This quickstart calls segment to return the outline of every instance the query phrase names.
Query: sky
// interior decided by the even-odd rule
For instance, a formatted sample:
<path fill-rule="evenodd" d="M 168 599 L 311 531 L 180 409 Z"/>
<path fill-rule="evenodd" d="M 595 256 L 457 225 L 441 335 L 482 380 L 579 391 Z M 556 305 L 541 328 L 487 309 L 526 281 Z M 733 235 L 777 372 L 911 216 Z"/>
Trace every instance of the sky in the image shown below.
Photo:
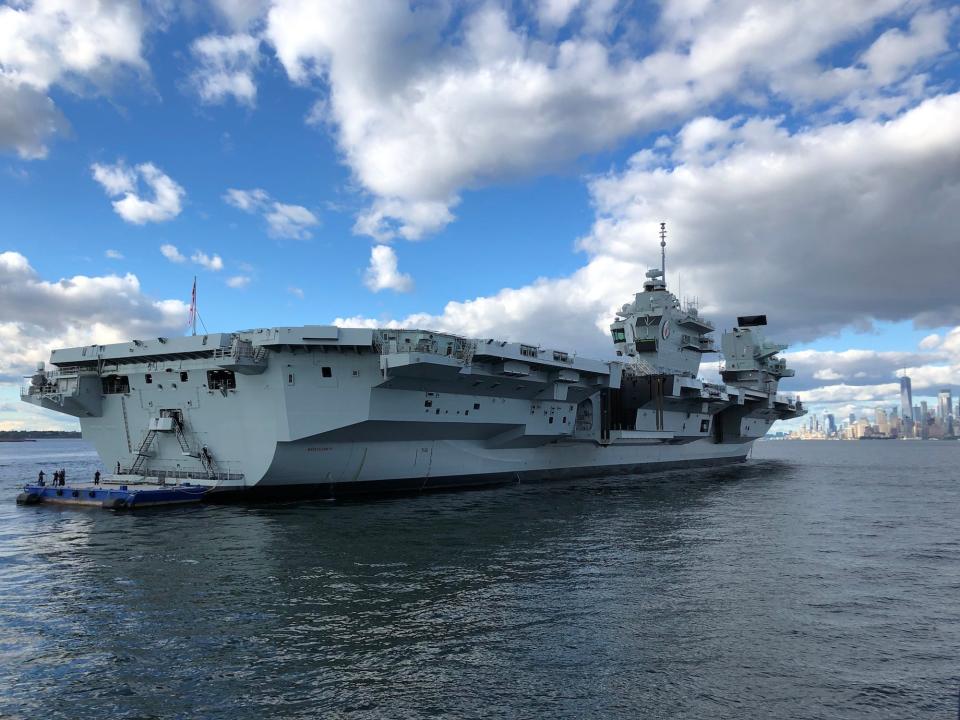
<path fill-rule="evenodd" d="M 917 400 L 960 385 L 960 5 L 932 0 L 666 0 L 632 3 L 607 0 L 448 2 L 269 0 L 17 0 L 0 4 L 0 429 L 75 428 L 75 421 L 19 402 L 22 379 L 52 348 L 186 333 L 190 290 L 197 277 L 200 317 L 210 332 L 298 324 L 404 325 L 536 343 L 608 359 L 614 353 L 608 330 L 614 311 L 641 289 L 645 270 L 659 263 L 659 222 L 668 223 L 668 285 L 725 329 L 741 314 L 767 313 L 770 337 L 792 345 L 785 355 L 798 374 L 781 385 L 816 412 L 861 413 L 898 403 L 897 374 L 910 374 Z M 717 357 L 705 357 L 704 374 L 715 374 Z"/>

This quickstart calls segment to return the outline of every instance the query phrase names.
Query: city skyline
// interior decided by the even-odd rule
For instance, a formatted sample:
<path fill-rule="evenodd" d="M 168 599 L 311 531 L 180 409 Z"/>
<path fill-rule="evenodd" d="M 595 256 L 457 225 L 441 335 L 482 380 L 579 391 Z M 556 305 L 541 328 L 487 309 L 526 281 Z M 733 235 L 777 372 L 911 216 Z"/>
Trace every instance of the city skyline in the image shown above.
<path fill-rule="evenodd" d="M 775 435 L 801 439 L 842 439 L 855 440 L 863 438 L 918 439 L 956 439 L 960 430 L 956 422 L 960 417 L 960 397 L 954 405 L 952 388 L 942 388 L 937 391 L 936 403 L 932 411 L 926 399 L 920 399 L 919 404 L 914 404 L 911 377 L 904 375 L 900 378 L 900 406 L 878 404 L 871 414 L 868 410 L 861 413 L 850 412 L 846 419 L 837 424 L 835 413 L 811 411 L 809 415 L 789 430 L 780 429 L 775 431 Z"/>

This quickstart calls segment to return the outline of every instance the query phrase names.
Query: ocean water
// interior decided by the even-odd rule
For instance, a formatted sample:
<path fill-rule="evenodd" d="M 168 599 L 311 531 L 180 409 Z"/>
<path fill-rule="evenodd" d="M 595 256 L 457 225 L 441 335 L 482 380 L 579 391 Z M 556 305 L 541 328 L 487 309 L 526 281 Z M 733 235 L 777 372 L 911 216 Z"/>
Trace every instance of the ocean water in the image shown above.
<path fill-rule="evenodd" d="M 18 485 L 44 468 L 67 467 L 68 479 L 91 476 L 100 461 L 82 440 L 0 443 L 0 716 L 17 718 L 448 718 L 956 718 L 960 627 L 960 442 L 758 442 L 751 463 L 727 469 L 502 487 L 362 501 L 186 507 L 133 513 L 14 506 Z"/>

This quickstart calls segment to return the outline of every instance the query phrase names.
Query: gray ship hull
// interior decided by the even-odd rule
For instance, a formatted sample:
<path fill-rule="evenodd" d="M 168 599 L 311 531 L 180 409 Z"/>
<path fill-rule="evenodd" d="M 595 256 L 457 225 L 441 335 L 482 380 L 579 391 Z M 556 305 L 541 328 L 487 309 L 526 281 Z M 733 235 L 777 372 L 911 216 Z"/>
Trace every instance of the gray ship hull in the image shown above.
<path fill-rule="evenodd" d="M 272 464 L 256 487 L 258 495 L 307 495 L 336 496 L 399 491 L 404 492 L 528 482 L 630 475 L 685 468 L 701 468 L 745 462 L 752 443 L 718 444 L 706 439 L 680 445 L 589 446 L 585 443 L 559 444 L 536 450 L 492 451 L 475 442 L 444 440 L 418 443 L 414 446 L 407 442 L 344 445 L 339 447 L 319 445 L 313 440 L 279 444 Z M 314 454 L 320 447 L 332 462 L 304 461 L 304 457 Z M 404 457 L 412 457 L 408 462 L 398 462 Z"/>

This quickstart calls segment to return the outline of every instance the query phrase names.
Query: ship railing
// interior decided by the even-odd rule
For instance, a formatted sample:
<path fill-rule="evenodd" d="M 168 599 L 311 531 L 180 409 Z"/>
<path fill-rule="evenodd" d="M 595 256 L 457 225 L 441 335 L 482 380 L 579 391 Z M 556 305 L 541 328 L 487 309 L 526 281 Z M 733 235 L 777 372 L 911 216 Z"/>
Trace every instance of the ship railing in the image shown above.
<path fill-rule="evenodd" d="M 135 473 L 131 473 L 131 468 L 122 468 L 119 476 L 128 475 L 156 478 L 162 485 L 172 480 L 177 482 L 173 484 L 178 484 L 183 480 L 198 480 L 222 482 L 229 482 L 242 481 L 245 477 L 243 473 L 235 473 L 224 471 L 204 472 L 192 470 L 171 470 L 146 468 Z"/>
<path fill-rule="evenodd" d="M 24 377 L 28 381 L 20 387 L 20 395 L 21 399 L 41 397 L 58 400 L 63 396 L 64 390 L 59 385 L 60 379 L 76 379 L 81 373 L 98 374 L 92 368 L 76 366 L 63 366 L 53 370 L 44 370 Z"/>
<path fill-rule="evenodd" d="M 20 395 L 21 399 L 41 397 L 53 398 L 58 397 L 62 394 L 58 389 L 56 385 L 50 383 L 39 385 L 35 385 L 31 383 L 20 387 Z"/>
<path fill-rule="evenodd" d="M 217 361 L 221 364 L 228 362 L 238 364 L 250 363 L 257 364 L 264 362 L 267 356 L 267 349 L 262 346 L 254 347 L 250 341 L 243 340 L 233 342 L 229 347 L 218 347 L 213 350 L 213 359 Z"/>
<path fill-rule="evenodd" d="M 395 330 L 397 331 L 378 331 L 374 333 L 373 344 L 374 348 L 379 355 L 386 355 L 395 352 L 410 352 L 425 353 L 454 358 L 463 361 L 466 366 L 471 364 L 477 348 L 476 340 L 436 333 L 433 339 L 420 337 L 416 342 L 410 342 L 414 337 L 403 337 L 406 333 L 419 334 L 415 331 Z"/>

